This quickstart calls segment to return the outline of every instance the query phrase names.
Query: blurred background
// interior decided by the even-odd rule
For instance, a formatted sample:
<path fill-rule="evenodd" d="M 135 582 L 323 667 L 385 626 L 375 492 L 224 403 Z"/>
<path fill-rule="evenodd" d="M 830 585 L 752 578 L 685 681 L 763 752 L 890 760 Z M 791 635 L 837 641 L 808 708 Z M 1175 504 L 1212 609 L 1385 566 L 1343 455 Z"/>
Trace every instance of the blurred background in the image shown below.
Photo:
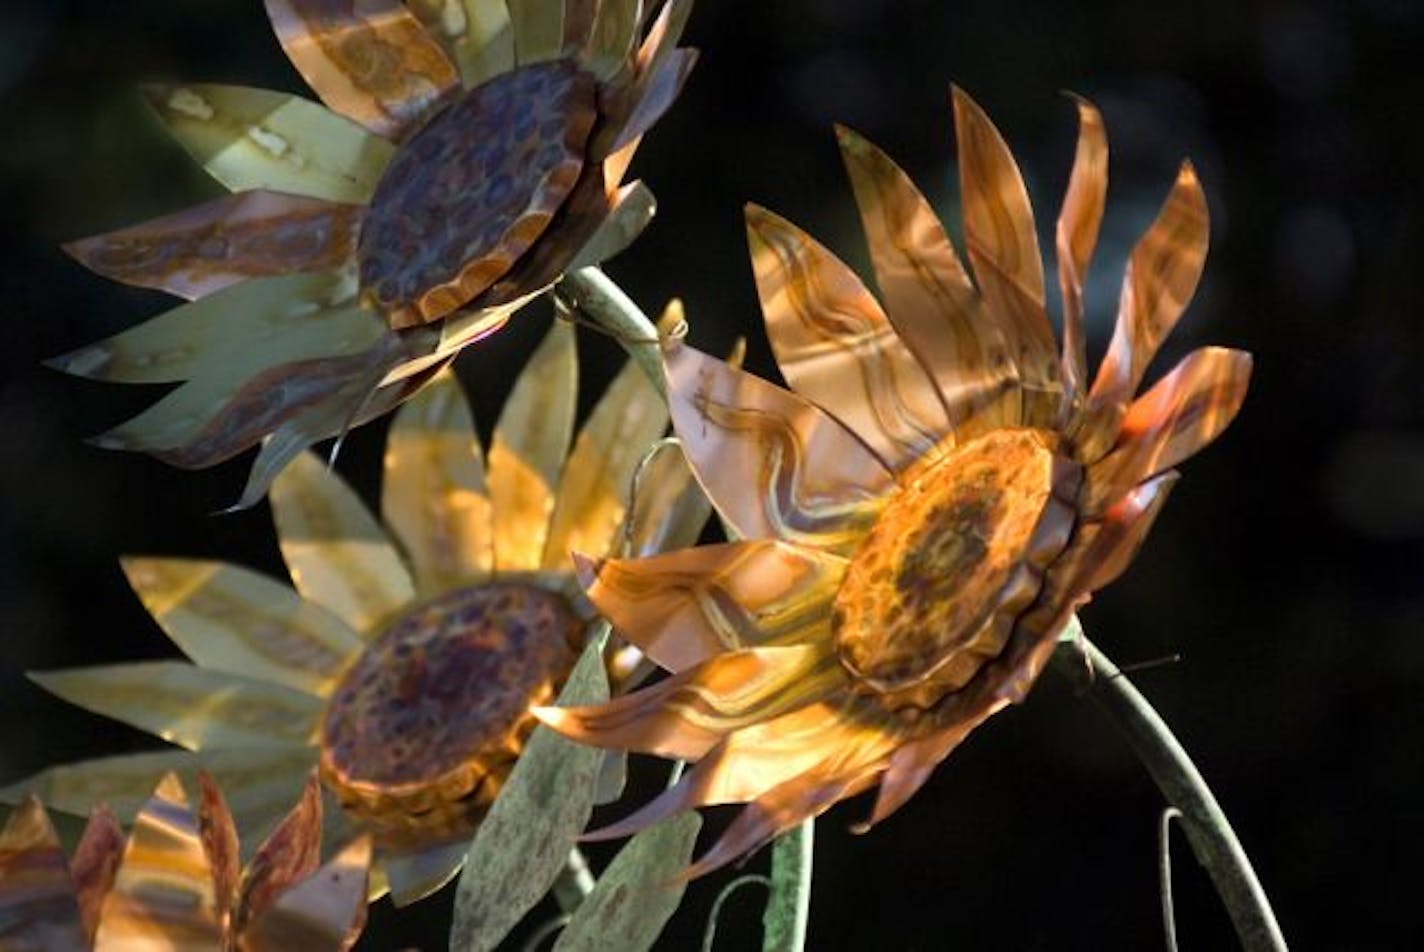
<path fill-rule="evenodd" d="M 741 204 L 753 199 L 793 219 L 869 274 L 830 124 L 841 120 L 865 133 L 905 165 L 957 231 L 949 82 L 962 84 L 991 114 L 1017 154 L 1048 236 L 1070 165 L 1076 121 L 1061 89 L 1091 96 L 1105 113 L 1113 151 L 1108 211 L 1088 290 L 1094 356 L 1107 341 L 1123 259 L 1164 196 L 1182 156 L 1196 162 L 1212 205 L 1212 245 L 1204 285 L 1153 374 L 1208 341 L 1252 350 L 1257 372 L 1243 414 L 1222 440 L 1190 463 L 1146 550 L 1128 575 L 1083 612 L 1087 631 L 1123 665 L 1180 654 L 1182 660 L 1135 675 L 1198 761 L 1232 819 L 1297 949 L 1415 948 L 1422 935 L 1408 872 L 1424 845 L 1421 691 L 1424 671 L 1424 322 L 1417 313 L 1424 256 L 1418 57 L 1424 48 L 1424 5 L 1410 0 L 1089 4 L 1011 0 L 702 0 L 687 33 L 705 55 L 680 103 L 648 140 L 634 169 L 660 196 L 657 222 L 609 271 L 651 312 L 675 294 L 686 300 L 695 342 L 715 351 L 748 334 L 752 369 L 773 375 L 746 256 Z M 7 0 L 0 31 L 0 601 L 0 782 L 57 762 L 145 747 L 144 736 L 65 706 L 23 680 L 22 671 L 173 654 L 118 572 L 120 552 L 215 557 L 281 572 L 266 509 L 212 518 L 238 495 L 245 463 L 189 474 L 80 443 L 149 403 L 152 392 L 62 378 L 37 361 L 128 327 L 170 305 L 161 295 L 109 285 L 66 259 L 58 243 L 173 211 L 219 192 L 144 112 L 133 87 L 147 78 L 222 81 L 302 91 L 255 0 Z M 1050 674 L 1027 702 L 977 733 L 899 814 L 865 838 L 847 833 L 870 803 L 843 804 L 818 825 L 812 949 L 1046 949 L 1159 947 L 1157 793 L 1108 721 Z M 487 435 L 517 363 L 532 349 L 549 315 L 537 306 L 458 364 Z M 1177 844 L 1177 900 L 1183 949 L 1229 948 L 1231 927 L 1182 841 Z M 444 948 L 449 892 L 401 916 L 378 906 L 366 948 Z M 696 883 L 662 939 L 668 949 L 697 948 L 715 894 L 735 871 Z M 758 941 L 761 894 L 752 888 L 727 903 L 715 949 L 743 949 Z M 341 469 L 374 500 L 384 423 L 351 436 Z M 620 354 L 608 341 L 583 335 L 585 406 L 609 378 Z"/>

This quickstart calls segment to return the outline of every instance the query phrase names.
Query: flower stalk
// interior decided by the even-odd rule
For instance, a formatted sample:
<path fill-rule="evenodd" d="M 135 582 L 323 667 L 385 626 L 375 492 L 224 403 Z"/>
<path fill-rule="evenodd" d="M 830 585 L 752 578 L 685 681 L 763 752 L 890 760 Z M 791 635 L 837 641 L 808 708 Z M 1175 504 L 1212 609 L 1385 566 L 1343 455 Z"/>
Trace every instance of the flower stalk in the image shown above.
<path fill-rule="evenodd" d="M 1194 854 L 1206 870 L 1230 916 L 1243 948 L 1249 952 L 1285 952 L 1287 946 L 1269 901 L 1245 851 L 1207 783 L 1161 716 L 1107 655 L 1084 636 L 1075 617 L 1054 656 L 1054 666 L 1106 713 L 1121 731 L 1169 804 L 1180 812 L 1180 820 Z"/>
<path fill-rule="evenodd" d="M 808 818 L 776 840 L 772 850 L 769 898 L 763 914 L 763 952 L 801 952 L 805 946 L 808 926 L 813 864 L 814 820 Z"/>
<path fill-rule="evenodd" d="M 555 288 L 554 294 L 557 303 L 587 318 L 615 339 L 644 371 L 660 393 L 666 393 L 658 329 L 648 317 L 616 283 L 597 267 L 586 267 L 566 275 Z"/>

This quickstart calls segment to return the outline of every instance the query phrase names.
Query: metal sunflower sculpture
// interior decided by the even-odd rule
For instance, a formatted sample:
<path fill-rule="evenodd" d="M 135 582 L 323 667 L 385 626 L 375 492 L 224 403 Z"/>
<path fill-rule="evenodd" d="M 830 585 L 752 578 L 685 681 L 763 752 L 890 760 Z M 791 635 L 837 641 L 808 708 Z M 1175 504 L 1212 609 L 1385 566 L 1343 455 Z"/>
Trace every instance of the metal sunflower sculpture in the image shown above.
<path fill-rule="evenodd" d="M 183 384 L 145 412 L 94 439 L 100 446 L 145 452 L 184 469 L 212 466 L 266 440 L 238 506 L 255 503 L 284 464 L 310 445 L 389 411 L 416 391 L 453 354 L 501 326 L 517 309 L 572 270 L 601 262 L 629 244 L 653 215 L 652 195 L 640 183 L 620 184 L 641 137 L 671 105 L 696 59 L 695 51 L 676 47 L 692 0 L 668 0 L 649 25 L 642 0 L 507 0 L 334 0 L 265 0 L 282 48 L 327 107 L 287 93 L 224 85 L 178 85 L 147 88 L 147 99 L 180 142 L 232 195 L 164 218 L 74 243 L 66 249 L 89 269 L 125 283 L 168 291 L 192 302 L 50 363 L 67 373 L 116 382 Z"/>
<path fill-rule="evenodd" d="M 32 675 L 41 686 L 73 703 L 155 734 L 188 750 L 134 754 L 56 767 L 0 792 L 12 802 L 31 788 L 53 807 L 81 814 L 101 800 L 125 814 L 164 771 L 205 767 L 224 783 L 243 831 L 267 823 L 313 764 L 344 810 L 337 821 L 375 836 L 379 875 L 399 903 L 423 897 L 458 873 L 468 840 L 503 785 L 533 726 L 530 704 L 550 703 L 577 660 L 594 613 L 581 596 L 569 550 L 645 553 L 694 542 L 709 511 L 679 453 L 670 465 L 638 467 L 668 425 L 668 407 L 639 367 L 630 362 L 616 376 L 572 444 L 577 371 L 574 329 L 557 320 L 520 375 L 498 421 L 486 465 L 464 396 L 450 371 L 443 371 L 396 414 L 387 443 L 381 505 L 389 536 L 350 488 L 311 453 L 299 457 L 275 481 L 270 498 L 280 546 L 296 591 L 258 573 L 218 561 L 126 558 L 123 569 L 145 606 L 189 659 L 99 666 Z M 624 519 L 635 474 L 641 476 L 635 518 Z"/>
<path fill-rule="evenodd" d="M 771 344 L 791 392 L 685 346 L 668 347 L 665 357 L 673 420 L 698 479 L 739 541 L 630 560 L 581 560 L 587 593 L 617 629 L 675 675 L 649 688 L 596 707 L 536 709 L 541 720 L 578 741 L 698 762 L 675 787 L 598 836 L 618 836 L 701 804 L 748 804 L 692 871 L 699 874 L 727 863 L 837 802 L 880 783 L 868 828 L 898 809 L 975 726 L 1028 692 L 1075 610 L 1127 568 L 1177 477 L 1171 469 L 1225 429 L 1245 396 L 1251 361 L 1245 352 L 1209 347 L 1194 351 L 1144 394 L 1136 395 L 1151 360 L 1189 301 L 1202 271 L 1209 236 L 1205 198 L 1191 165 L 1185 163 L 1157 219 L 1130 253 L 1112 342 L 1092 382 L 1086 370 L 1081 289 L 1105 206 L 1107 145 L 1099 113 L 1080 102 L 1080 138 L 1055 238 L 1066 329 L 1060 351 L 1046 316 L 1043 268 L 1027 193 L 1011 154 L 994 126 L 966 94 L 953 93 L 969 277 L 929 204 L 893 161 L 853 132 L 839 130 L 885 310 L 846 266 L 793 225 L 757 207 L 747 210 L 752 259 Z"/>
<path fill-rule="evenodd" d="M 296 804 L 242 866 L 234 819 L 218 786 L 205 774 L 199 773 L 200 801 L 194 811 L 176 774 L 166 775 L 138 814 L 128 841 L 108 808 L 95 808 L 73 855 L 67 859 L 45 809 L 37 798 L 27 797 L 12 814 L 0 837 L 0 945 L 7 949 L 123 950 L 146 948 L 342 951 L 352 947 L 365 924 L 370 838 L 358 838 L 321 866 L 322 806 L 316 779 L 309 780 Z"/>

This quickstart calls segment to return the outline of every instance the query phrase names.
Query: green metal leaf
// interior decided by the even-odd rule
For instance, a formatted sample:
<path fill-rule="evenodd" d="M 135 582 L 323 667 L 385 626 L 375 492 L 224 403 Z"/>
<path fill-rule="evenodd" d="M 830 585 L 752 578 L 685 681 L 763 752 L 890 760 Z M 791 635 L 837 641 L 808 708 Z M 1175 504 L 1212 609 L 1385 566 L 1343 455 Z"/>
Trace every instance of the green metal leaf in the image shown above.
<path fill-rule="evenodd" d="M 686 883 L 679 875 L 689 863 L 702 820 L 696 813 L 690 812 L 666 820 L 634 836 L 615 857 L 583 903 L 579 905 L 555 945 L 554 952 L 597 952 L 606 948 L 634 952 L 649 949 L 680 902 Z"/>
<path fill-rule="evenodd" d="M 452 952 L 474 952 L 491 949 L 541 900 L 557 877 L 591 815 L 596 783 L 604 752 L 565 739 L 542 726 L 536 728 L 503 789 L 472 841 L 458 885 L 450 941 Z M 601 654 L 607 635 L 607 625 L 599 625 L 559 698 L 559 706 L 590 704 L 607 700 L 609 691 Z"/>

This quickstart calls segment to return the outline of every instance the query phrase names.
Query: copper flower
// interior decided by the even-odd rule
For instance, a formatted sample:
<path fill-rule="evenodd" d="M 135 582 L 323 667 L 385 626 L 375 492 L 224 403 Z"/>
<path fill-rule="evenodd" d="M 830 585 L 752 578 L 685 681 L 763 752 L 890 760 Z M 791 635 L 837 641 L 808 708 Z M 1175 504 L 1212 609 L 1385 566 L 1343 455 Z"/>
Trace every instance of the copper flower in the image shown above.
<path fill-rule="evenodd" d="M 176 774 L 164 777 L 136 818 L 128 841 L 107 807 L 95 808 L 73 855 L 67 859 L 40 800 L 28 796 L 13 813 L 0 836 L 0 945 L 7 949 L 67 949 L 124 950 L 141 948 L 345 951 L 354 944 L 365 923 L 370 841 L 359 837 L 321 866 L 322 814 L 320 791 L 312 777 L 296 804 L 242 867 L 233 818 L 218 786 L 205 774 L 199 774 L 200 802 L 194 811 Z"/>
<path fill-rule="evenodd" d="M 388 534 L 349 487 L 312 454 L 301 455 L 277 478 L 270 495 L 280 546 L 296 591 L 251 570 L 220 562 L 128 557 L 123 569 L 149 611 L 188 658 L 100 666 L 35 674 L 36 682 L 67 700 L 147 731 L 190 750 L 134 754 L 53 768 L 0 792 L 12 801 L 33 787 L 50 805 L 79 814 L 101 799 L 127 810 L 163 771 L 203 765 L 223 781 L 244 831 L 263 825 L 314 763 L 344 809 L 346 826 L 375 835 L 379 873 L 400 902 L 422 897 L 458 872 L 471 834 L 496 796 L 535 722 L 527 712 L 530 703 L 549 703 L 573 667 L 594 613 L 581 594 L 569 551 L 646 553 L 693 542 L 708 512 L 680 455 L 643 473 L 634 520 L 625 522 L 634 473 L 669 421 L 666 404 L 636 364 L 625 365 L 573 440 L 577 368 L 574 329 L 556 321 L 516 382 L 495 429 L 487 469 L 468 405 L 454 376 L 446 370 L 397 412 L 388 440 L 381 503 Z"/>
<path fill-rule="evenodd" d="M 648 25 L 642 0 L 509 0 L 507 5 L 491 0 L 266 0 L 266 8 L 286 53 L 328 108 L 286 93 L 232 86 L 188 84 L 147 88 L 152 106 L 187 150 L 234 195 L 150 222 L 73 243 L 67 250 L 91 269 L 125 283 L 169 291 L 192 303 L 50 362 L 68 373 L 110 381 L 183 384 L 147 411 L 95 439 L 104 447 L 142 451 L 186 469 L 212 466 L 268 438 L 239 506 L 256 501 L 283 464 L 311 444 L 385 412 L 408 397 L 459 350 L 501 326 L 516 310 L 572 269 L 601 262 L 629 244 L 652 216 L 653 197 L 640 183 L 620 184 L 641 137 L 670 106 L 697 57 L 676 46 L 692 0 L 668 0 Z"/>
<path fill-rule="evenodd" d="M 687 808 L 724 802 L 748 805 L 693 871 L 714 869 L 846 797 L 880 784 L 869 827 L 898 809 L 975 726 L 1027 693 L 1075 609 L 1127 568 L 1176 478 L 1172 468 L 1219 434 L 1236 414 L 1247 387 L 1251 359 L 1243 352 L 1212 347 L 1196 350 L 1141 396 L 1136 395 L 1150 360 L 1185 308 L 1202 272 L 1209 237 L 1206 201 L 1192 166 L 1184 163 L 1161 212 L 1130 255 L 1113 340 L 1091 386 L 1086 372 L 1081 286 L 1097 236 L 1106 192 L 1106 139 L 1098 111 L 1080 102 L 1080 139 L 1056 235 L 1065 330 L 1060 351 L 1045 313 L 1044 274 L 1027 193 L 1006 143 L 979 108 L 958 89 L 953 94 L 969 277 L 927 201 L 892 161 L 852 131 L 838 130 L 886 310 L 843 263 L 787 221 L 754 206 L 747 213 L 753 263 L 769 336 L 792 393 L 685 346 L 665 353 L 673 419 L 700 482 L 740 541 L 631 560 L 584 561 L 587 594 L 623 634 L 676 674 L 652 687 L 593 708 L 536 710 L 546 724 L 587 743 L 699 761 L 674 788 L 600 835 L 620 835 Z"/>

